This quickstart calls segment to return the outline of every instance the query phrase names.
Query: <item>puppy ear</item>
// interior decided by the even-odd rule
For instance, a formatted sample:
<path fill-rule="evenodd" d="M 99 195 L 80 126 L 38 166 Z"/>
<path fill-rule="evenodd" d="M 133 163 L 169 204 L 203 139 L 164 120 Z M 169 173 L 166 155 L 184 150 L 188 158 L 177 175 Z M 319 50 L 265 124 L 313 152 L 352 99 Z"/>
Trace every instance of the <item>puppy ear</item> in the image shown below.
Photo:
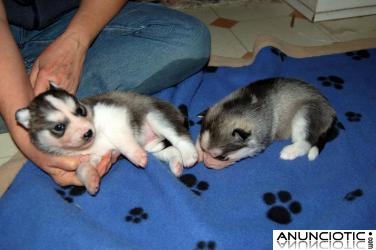
<path fill-rule="evenodd" d="M 233 130 L 232 135 L 234 137 L 238 139 L 243 141 L 247 139 L 251 134 L 251 132 L 248 132 L 240 128 L 237 128 Z"/>
<path fill-rule="evenodd" d="M 15 115 L 16 115 L 16 121 L 24 127 L 24 128 L 29 129 L 30 121 L 30 112 L 28 108 L 22 108 L 17 111 Z"/>
<path fill-rule="evenodd" d="M 54 90 L 59 89 L 58 84 L 52 80 L 49 80 L 50 90 Z"/>

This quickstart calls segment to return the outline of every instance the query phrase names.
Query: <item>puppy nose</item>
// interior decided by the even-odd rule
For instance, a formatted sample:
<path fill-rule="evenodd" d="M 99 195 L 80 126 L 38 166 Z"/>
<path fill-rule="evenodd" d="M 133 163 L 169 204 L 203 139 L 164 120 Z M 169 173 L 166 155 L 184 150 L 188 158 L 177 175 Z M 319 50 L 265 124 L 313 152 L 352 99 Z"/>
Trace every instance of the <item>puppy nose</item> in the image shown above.
<path fill-rule="evenodd" d="M 93 135 L 93 132 L 90 128 L 83 136 L 84 139 L 87 140 L 91 139 Z"/>

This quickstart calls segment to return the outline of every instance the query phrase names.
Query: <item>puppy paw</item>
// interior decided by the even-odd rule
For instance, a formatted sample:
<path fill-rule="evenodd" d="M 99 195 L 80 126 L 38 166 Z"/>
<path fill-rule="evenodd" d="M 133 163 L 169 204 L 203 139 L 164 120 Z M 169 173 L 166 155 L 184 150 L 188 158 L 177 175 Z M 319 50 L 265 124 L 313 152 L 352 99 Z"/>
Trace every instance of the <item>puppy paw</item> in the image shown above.
<path fill-rule="evenodd" d="M 93 174 L 89 175 L 87 180 L 85 184 L 85 186 L 89 194 L 94 195 L 98 192 L 99 188 L 100 178 L 98 173 L 96 171 L 96 174 Z"/>
<path fill-rule="evenodd" d="M 180 177 L 182 175 L 183 171 L 183 163 L 181 161 L 177 160 L 173 160 L 169 162 L 169 166 L 171 171 L 176 177 Z"/>
<path fill-rule="evenodd" d="M 198 151 L 197 150 L 195 146 L 191 141 L 187 140 L 181 140 L 176 146 L 178 149 L 181 155 L 184 167 L 191 167 L 198 161 L 199 157 Z"/>
<path fill-rule="evenodd" d="M 151 153 L 160 151 L 164 149 L 165 148 L 165 144 L 159 139 L 157 140 L 155 140 L 147 143 L 144 147 L 144 148 L 147 152 L 151 152 Z"/>
<path fill-rule="evenodd" d="M 164 162 L 168 162 L 171 172 L 177 177 L 181 176 L 181 175 L 183 171 L 183 163 L 180 152 L 176 147 L 170 146 L 158 152 L 153 153 L 156 157 Z"/>
<path fill-rule="evenodd" d="M 91 167 L 89 168 L 88 168 L 81 181 L 82 181 L 86 189 L 89 194 L 94 195 L 98 192 L 99 188 L 100 181 L 100 177 L 98 172 L 95 168 Z"/>
<path fill-rule="evenodd" d="M 147 155 L 146 151 L 140 148 L 140 149 L 135 150 L 131 153 L 127 155 L 126 155 L 129 160 L 134 164 L 137 166 L 144 168 L 146 167 L 147 161 Z"/>
<path fill-rule="evenodd" d="M 91 195 L 95 195 L 98 191 L 99 190 L 100 178 L 99 174 L 97 170 L 93 165 L 87 164 L 82 164 L 77 168 L 76 173 L 79 179 Z"/>
<path fill-rule="evenodd" d="M 308 153 L 310 146 L 308 143 L 304 142 L 299 142 L 301 143 L 294 143 L 290 145 L 285 146 L 280 153 L 280 158 L 284 160 L 293 160 Z"/>
<path fill-rule="evenodd" d="M 311 148 L 308 153 L 308 159 L 311 161 L 315 160 L 319 153 L 319 150 L 317 146 L 315 146 Z"/>
<path fill-rule="evenodd" d="M 190 142 L 184 142 L 186 143 L 181 143 L 179 150 L 181 154 L 184 167 L 191 167 L 198 161 L 199 157 L 199 155 L 196 148 L 194 144 Z"/>

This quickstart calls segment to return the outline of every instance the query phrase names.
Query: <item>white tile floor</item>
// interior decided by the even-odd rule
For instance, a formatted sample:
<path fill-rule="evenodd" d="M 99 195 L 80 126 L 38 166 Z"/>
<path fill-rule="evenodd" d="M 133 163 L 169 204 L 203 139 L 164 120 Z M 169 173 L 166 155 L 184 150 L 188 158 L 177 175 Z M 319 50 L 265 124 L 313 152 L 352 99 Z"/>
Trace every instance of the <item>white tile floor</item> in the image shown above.
<path fill-rule="evenodd" d="M 0 165 L 1 165 L 10 159 L 17 151 L 17 149 L 13 142 L 8 133 L 3 133 L 5 134 L 0 134 Z"/>
<path fill-rule="evenodd" d="M 301 16 L 296 11 L 282 0 L 260 0 L 258 1 L 248 1 L 248 3 L 211 7 L 191 9 L 183 9 L 183 11 L 197 17 L 205 23 L 209 27 L 212 37 L 212 55 L 236 58 L 242 58 L 247 53 L 252 52 L 254 43 L 257 37 L 261 35 L 271 35 L 294 45 L 307 46 L 327 45 L 337 42 L 374 37 L 376 37 L 376 15 L 313 23 Z M 221 18 L 229 19 L 236 22 L 231 28 L 218 26 L 212 22 Z M 296 17 L 294 21 L 294 25 L 291 26 L 293 13 Z"/>
<path fill-rule="evenodd" d="M 310 22 L 304 18 L 296 17 L 292 28 L 291 26 L 292 14 L 295 10 L 281 0 L 256 0 L 241 4 L 231 4 L 223 6 L 182 9 L 185 12 L 197 17 L 207 25 L 212 35 L 212 55 L 234 58 L 241 58 L 252 52 L 254 42 L 259 35 L 272 35 L 289 43 L 302 46 L 310 46 L 330 44 L 334 42 L 346 41 L 365 38 L 376 37 L 376 15 L 315 23 Z M 13 144 L 8 134 L 0 134 L 0 165 L 9 159 L 17 150 Z M 225 25 L 215 23 L 219 19 L 225 20 Z"/>

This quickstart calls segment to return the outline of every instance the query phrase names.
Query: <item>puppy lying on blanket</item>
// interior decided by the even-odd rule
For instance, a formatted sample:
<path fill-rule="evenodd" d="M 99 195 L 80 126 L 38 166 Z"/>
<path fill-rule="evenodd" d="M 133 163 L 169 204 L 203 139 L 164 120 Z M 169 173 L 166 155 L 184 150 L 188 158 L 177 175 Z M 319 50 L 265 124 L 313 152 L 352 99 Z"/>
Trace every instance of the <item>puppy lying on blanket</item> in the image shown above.
<path fill-rule="evenodd" d="M 335 111 L 324 96 L 312 86 L 300 80 L 283 78 L 272 78 L 255 82 L 234 92 L 210 108 L 203 117 L 200 135 L 196 143 L 200 155 L 200 159 L 204 161 L 205 165 L 212 168 L 219 169 L 226 167 L 243 158 L 255 156 L 264 150 L 274 140 L 291 138 L 293 143 L 284 147 L 280 153 L 280 159 L 291 160 L 308 153 L 308 160 L 314 160 L 325 143 L 329 132 L 335 120 Z"/>
<path fill-rule="evenodd" d="M 141 167 L 145 167 L 147 163 L 147 156 L 146 151 L 151 152 L 158 158 L 169 163 L 171 171 L 177 176 L 181 175 L 184 167 L 189 167 L 195 164 L 198 158 L 197 151 L 184 124 L 184 116 L 170 104 L 161 100 L 151 97 L 129 92 L 113 92 L 91 97 L 80 101 L 66 91 L 52 87 L 50 90 L 36 97 L 27 108 L 20 109 L 16 113 L 16 118 L 19 123 L 28 130 L 31 140 L 36 147 L 47 153 L 65 155 L 76 155 L 81 154 L 90 155 L 90 163 L 81 165 L 77 170 L 77 175 L 90 194 L 94 194 L 98 191 L 100 178 L 96 167 L 102 156 L 110 150 L 114 150 L 128 158 L 134 164 Z M 165 147 L 165 139 L 172 145 Z"/>

